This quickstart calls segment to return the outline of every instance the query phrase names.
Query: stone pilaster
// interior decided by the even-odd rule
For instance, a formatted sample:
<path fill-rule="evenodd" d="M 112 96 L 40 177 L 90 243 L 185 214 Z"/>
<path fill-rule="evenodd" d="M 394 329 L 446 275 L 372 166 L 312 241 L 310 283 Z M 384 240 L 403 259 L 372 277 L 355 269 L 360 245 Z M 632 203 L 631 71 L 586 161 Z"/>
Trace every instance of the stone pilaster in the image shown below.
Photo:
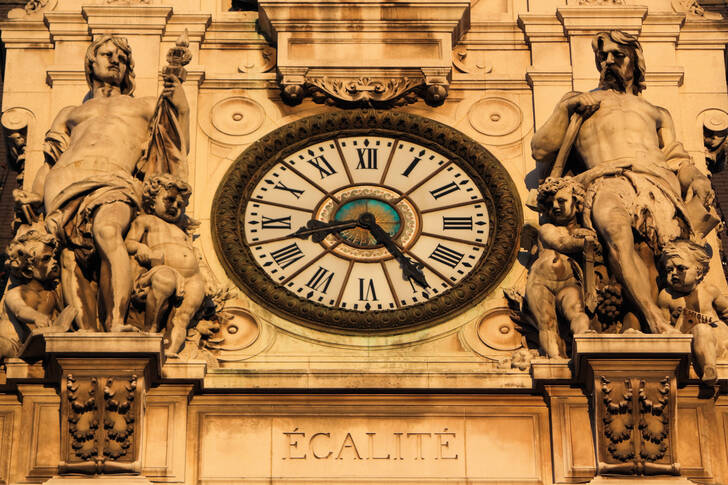
<path fill-rule="evenodd" d="M 146 394 L 152 383 L 159 380 L 161 375 L 162 336 L 102 333 L 83 334 L 48 334 L 32 336 L 21 354 L 22 358 L 29 360 L 43 356 L 47 382 L 59 387 L 60 395 L 60 460 L 58 471 L 61 476 L 73 474 L 92 475 L 103 478 L 107 475 L 140 475 L 142 467 L 142 449 Z"/>
<path fill-rule="evenodd" d="M 575 375 L 585 388 L 590 398 L 598 477 L 593 483 L 612 483 L 612 476 L 636 477 L 641 476 L 680 477 L 680 464 L 677 452 L 677 393 L 678 381 L 686 377 L 691 349 L 691 335 L 575 335 L 574 342 Z M 684 479 L 674 478 L 679 482 L 692 483 Z"/>

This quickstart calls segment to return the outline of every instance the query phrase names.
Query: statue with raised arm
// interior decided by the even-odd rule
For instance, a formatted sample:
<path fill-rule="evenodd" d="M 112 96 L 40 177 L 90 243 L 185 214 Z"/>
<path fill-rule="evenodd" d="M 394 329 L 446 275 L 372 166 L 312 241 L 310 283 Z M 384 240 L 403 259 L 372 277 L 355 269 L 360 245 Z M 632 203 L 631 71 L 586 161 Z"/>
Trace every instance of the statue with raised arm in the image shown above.
<path fill-rule="evenodd" d="M 647 243 L 656 256 L 666 244 L 676 239 L 700 236 L 711 226 L 697 227 L 707 219 L 694 216 L 706 212 L 714 196 L 709 179 L 696 168 L 676 137 L 672 118 L 666 109 L 653 105 L 638 95 L 645 87 L 645 65 L 640 42 L 631 35 L 618 31 L 597 33 L 592 43 L 600 79 L 597 89 L 585 93 L 571 92 L 563 97 L 548 120 L 534 135 L 532 142 L 533 157 L 544 163 L 554 159 L 560 151 L 568 153 L 571 143 L 583 162 L 584 171 L 575 174 L 575 179 L 587 188 L 584 204 L 584 225 L 595 230 L 601 241 L 609 268 L 653 333 L 676 331 L 665 319 L 656 302 L 656 285 L 650 278 L 649 267 L 656 262 L 643 259 L 635 247 L 636 239 Z"/>
<path fill-rule="evenodd" d="M 124 241 L 125 234 L 141 203 L 141 183 L 136 177 L 140 160 L 149 145 L 150 124 L 158 104 L 156 97 L 131 97 L 135 84 L 131 48 L 125 38 L 106 35 L 95 40 L 88 48 L 85 60 L 86 77 L 90 90 L 82 105 L 66 107 L 58 114 L 46 136 L 44 148 L 46 161 L 33 186 L 33 191 L 42 195 L 46 214 L 46 226 L 60 241 L 65 253 L 61 255 L 63 299 L 78 310 L 77 325 L 83 329 L 114 331 L 135 330 L 124 323 L 130 299 L 132 280 L 130 260 Z M 186 154 L 189 149 L 189 108 L 179 77 L 166 72 L 162 95 L 172 107 L 180 129 L 179 150 Z M 96 306 L 100 306 L 100 329 L 96 317 Z"/>

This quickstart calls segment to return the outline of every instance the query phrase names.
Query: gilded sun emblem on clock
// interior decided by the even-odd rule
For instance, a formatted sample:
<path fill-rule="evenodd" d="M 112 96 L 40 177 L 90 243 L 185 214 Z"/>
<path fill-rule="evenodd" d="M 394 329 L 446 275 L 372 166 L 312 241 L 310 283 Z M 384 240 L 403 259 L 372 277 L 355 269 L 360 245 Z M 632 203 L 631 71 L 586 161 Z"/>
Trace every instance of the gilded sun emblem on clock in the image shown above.
<path fill-rule="evenodd" d="M 274 311 L 301 323 L 340 330 L 397 330 L 434 321 L 464 307 L 473 298 L 482 296 L 500 279 L 511 263 L 520 225 L 520 203 L 502 166 L 481 147 L 480 152 L 485 158 L 474 164 L 400 123 L 396 131 L 378 127 L 312 132 L 261 162 L 253 146 L 241 155 L 216 195 L 217 208 L 213 215 L 219 251 L 232 277 L 254 298 Z M 256 169 L 240 190 L 227 188 L 235 178 L 236 168 Z M 328 115 L 338 119 L 337 126 L 353 121 L 352 113 Z M 219 210 L 234 200 L 236 217 Z M 498 212 L 505 204 L 508 208 L 504 222 Z M 505 251 L 493 251 L 505 241 L 509 244 Z M 416 121 L 413 115 L 387 115 Z M 296 128 L 278 130 L 281 138 Z M 445 132 L 455 130 L 429 122 Z M 489 168 L 493 173 L 479 173 L 478 168 Z M 372 112 L 383 119 L 386 114 Z M 501 183 L 492 183 L 495 175 Z M 229 231 L 234 220 L 234 234 Z"/>

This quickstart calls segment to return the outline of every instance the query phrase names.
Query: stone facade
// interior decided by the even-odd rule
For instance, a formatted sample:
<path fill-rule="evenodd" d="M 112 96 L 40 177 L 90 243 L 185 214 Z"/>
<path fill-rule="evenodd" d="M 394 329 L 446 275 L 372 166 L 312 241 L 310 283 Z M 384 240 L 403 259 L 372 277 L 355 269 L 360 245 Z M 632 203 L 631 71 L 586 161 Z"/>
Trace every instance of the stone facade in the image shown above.
<path fill-rule="evenodd" d="M 1 117 L 9 165 L 17 175 L 0 330 L 0 483 L 320 483 L 625 483 L 728 483 L 728 293 L 722 252 L 728 100 L 725 47 L 728 42 L 728 12 L 723 1 L 459 0 L 378 1 L 278 0 L 32 0 L 9 11 L 1 26 L 6 53 Z"/>

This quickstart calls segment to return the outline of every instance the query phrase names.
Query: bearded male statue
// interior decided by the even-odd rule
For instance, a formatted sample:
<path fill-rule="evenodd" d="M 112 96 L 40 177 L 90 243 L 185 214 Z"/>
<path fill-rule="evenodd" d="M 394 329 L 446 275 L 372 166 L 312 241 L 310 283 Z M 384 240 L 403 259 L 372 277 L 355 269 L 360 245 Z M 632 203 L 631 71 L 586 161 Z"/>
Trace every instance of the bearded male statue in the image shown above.
<path fill-rule="evenodd" d="M 97 301 L 101 303 L 101 330 L 112 331 L 132 330 L 125 323 L 130 297 L 132 278 L 130 260 L 124 242 L 124 236 L 141 203 L 141 184 L 133 176 L 146 145 L 150 121 L 154 115 L 158 99 L 153 97 L 133 98 L 132 93 L 135 88 L 131 48 L 125 38 L 105 35 L 94 41 L 87 50 L 85 64 L 86 77 L 90 90 L 82 105 L 66 107 L 59 112 L 46 136 L 45 151 L 46 163 L 39 172 L 32 190 L 43 197 L 47 229 L 57 236 L 65 250 L 62 256 L 62 287 L 65 301 L 78 310 L 77 326 L 90 330 L 97 330 Z M 182 132 L 179 150 L 189 152 L 189 107 L 179 79 L 173 75 L 165 74 L 163 97 L 170 102 L 176 113 Z"/>
<path fill-rule="evenodd" d="M 597 89 L 586 93 L 570 92 L 563 97 L 548 120 L 535 134 L 532 140 L 532 150 L 535 160 L 546 162 L 554 158 L 564 142 L 574 112 L 583 120 L 573 146 L 583 162 L 584 170 L 574 176 L 587 189 L 583 218 L 585 226 L 594 229 L 601 238 L 608 267 L 653 333 L 675 332 L 663 316 L 655 301 L 655 282 L 650 280 L 649 266 L 635 248 L 635 234 L 649 245 L 656 256 L 664 245 L 679 238 L 692 238 L 696 233 L 689 206 L 708 207 L 714 195 L 708 178 L 697 169 L 676 138 L 673 120 L 666 109 L 653 105 L 638 95 L 645 87 L 645 65 L 640 43 L 634 36 L 618 31 L 597 33 L 592 42 L 600 78 Z"/>

